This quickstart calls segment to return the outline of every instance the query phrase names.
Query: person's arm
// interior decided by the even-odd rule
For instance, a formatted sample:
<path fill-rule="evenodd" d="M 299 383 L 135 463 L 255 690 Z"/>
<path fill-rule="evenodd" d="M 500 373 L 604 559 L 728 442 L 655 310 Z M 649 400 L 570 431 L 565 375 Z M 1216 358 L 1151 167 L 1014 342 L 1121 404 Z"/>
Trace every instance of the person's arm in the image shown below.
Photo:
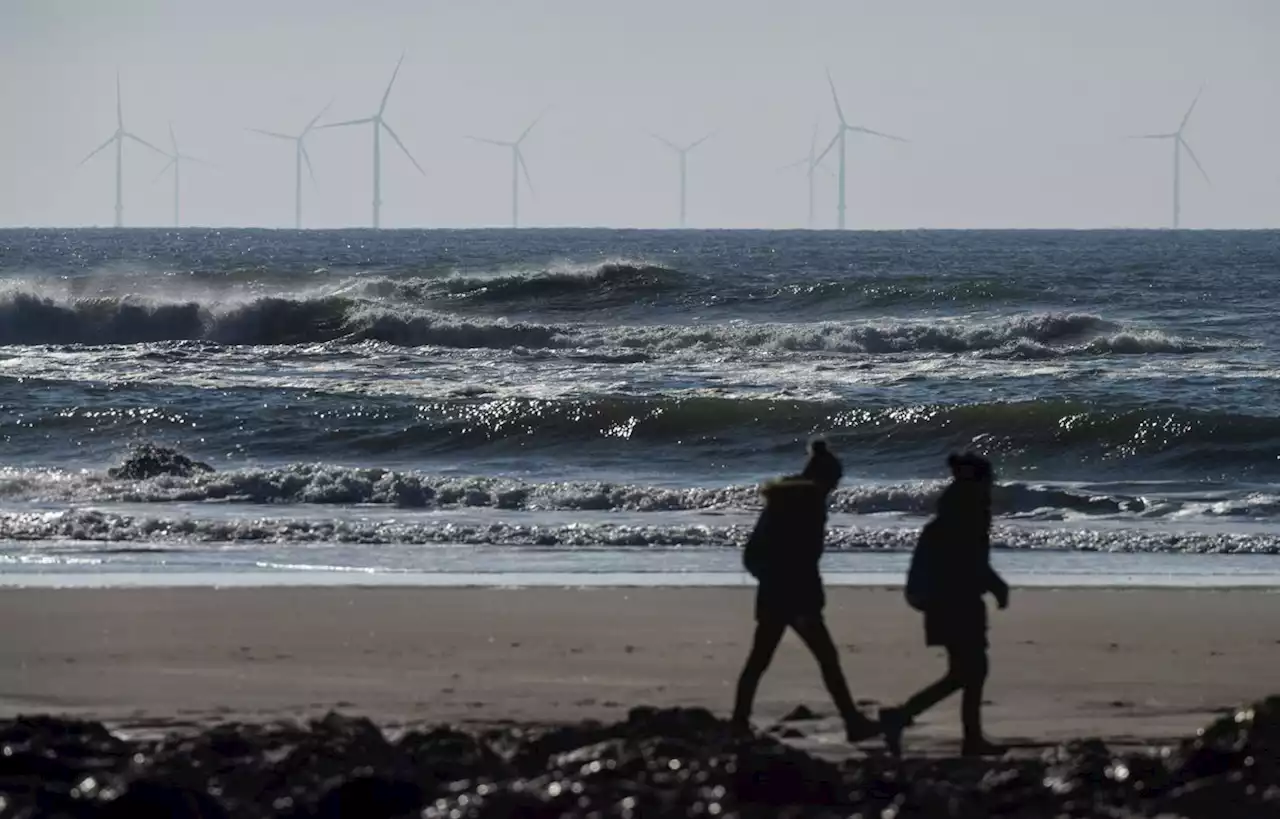
<path fill-rule="evenodd" d="M 1010 590 L 1006 581 L 989 564 L 985 567 L 986 581 L 986 590 L 990 592 L 995 598 L 999 607 L 1003 609 L 1008 607 Z"/>
<path fill-rule="evenodd" d="M 1003 609 L 1008 607 L 1010 590 L 1008 584 L 996 571 L 990 562 L 990 533 L 988 524 L 983 533 L 983 565 L 982 576 L 984 589 L 995 597 L 999 608 Z"/>

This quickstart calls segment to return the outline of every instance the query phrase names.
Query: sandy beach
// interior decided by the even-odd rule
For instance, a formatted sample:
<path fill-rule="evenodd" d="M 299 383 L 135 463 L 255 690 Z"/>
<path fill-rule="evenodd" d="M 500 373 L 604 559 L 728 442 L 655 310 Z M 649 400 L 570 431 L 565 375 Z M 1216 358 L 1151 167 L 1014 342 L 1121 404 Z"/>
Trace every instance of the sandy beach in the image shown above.
<path fill-rule="evenodd" d="M 703 706 L 724 715 L 750 635 L 752 596 L 748 589 L 260 589 L 0 590 L 0 714 L 49 713 L 82 715 L 133 728 L 313 716 L 333 708 L 389 723 L 535 721 L 617 718 L 637 704 Z M 1093 735 L 1121 745 L 1185 738 L 1223 709 L 1276 692 L 1280 678 L 1280 594 L 1264 591 L 1109 590 L 1038 590 L 1017 592 L 1009 612 L 993 612 L 989 729 L 994 737 L 1034 745 Z M 831 589 L 828 613 L 855 696 L 869 702 L 893 702 L 941 672 L 941 657 L 922 645 L 918 616 L 905 607 L 897 590 Z M 815 667 L 796 640 L 788 636 L 762 688 L 756 719 L 765 727 L 801 703 L 828 717 L 803 728 L 808 735 L 835 738 L 836 728 Z M 958 722 L 955 705 L 947 702 L 908 736 L 921 752 L 954 749 Z"/>

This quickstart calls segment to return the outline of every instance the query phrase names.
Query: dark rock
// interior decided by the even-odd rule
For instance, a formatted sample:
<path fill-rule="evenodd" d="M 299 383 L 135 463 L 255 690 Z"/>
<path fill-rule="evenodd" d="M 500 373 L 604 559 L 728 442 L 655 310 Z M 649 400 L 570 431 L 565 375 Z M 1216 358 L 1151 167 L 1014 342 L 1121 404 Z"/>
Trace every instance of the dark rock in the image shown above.
<path fill-rule="evenodd" d="M 107 804 L 97 815 L 102 819 L 229 819 L 229 815 L 216 800 L 205 793 L 165 783 L 143 779 L 133 782 L 122 795 Z"/>
<path fill-rule="evenodd" d="M 189 477 L 201 473 L 211 473 L 215 471 L 210 465 L 192 460 L 173 449 L 148 443 L 137 446 L 122 465 L 108 470 L 109 477 L 116 479 L 143 480 L 161 476 Z"/>
<path fill-rule="evenodd" d="M 803 705 L 799 705 L 780 719 L 783 722 L 790 722 L 816 720 L 820 717 L 809 708 Z"/>
<path fill-rule="evenodd" d="M 423 789 L 415 782 L 372 776 L 365 776 L 346 781 L 329 790 L 318 802 L 313 813 L 314 819 L 343 819 L 347 817 L 360 817 L 364 819 L 390 819 L 416 813 L 422 808 L 426 798 Z"/>
<path fill-rule="evenodd" d="M 447 727 L 441 727 L 425 733 L 416 731 L 407 732 L 397 744 L 398 750 L 406 756 L 409 762 L 419 773 L 428 775 L 434 780 L 445 783 L 482 775 L 495 780 L 510 776 L 510 765 L 485 742 L 469 734 Z"/>
<path fill-rule="evenodd" d="M 961 819 L 984 817 L 1092 816 L 1125 819 L 1163 815 L 1200 819 L 1280 819 L 1280 735 L 1277 731 L 1277 699 L 1232 713 L 1171 752 L 1117 753 L 1096 739 L 1067 743 L 1036 758 L 1007 757 L 999 760 L 850 758 L 837 767 L 769 736 L 742 737 L 705 709 L 634 708 L 626 720 L 611 724 L 589 722 L 552 728 L 508 725 L 477 733 L 445 727 L 407 732 L 394 744 L 368 719 L 332 714 L 308 724 L 223 725 L 197 733 L 176 733 L 157 740 L 120 740 L 95 723 L 39 717 L 0 721 L 0 787 L 4 817 L 115 818 L 318 819 L 336 817 L 511 817 L 651 816 L 826 817 L 857 815 Z"/>

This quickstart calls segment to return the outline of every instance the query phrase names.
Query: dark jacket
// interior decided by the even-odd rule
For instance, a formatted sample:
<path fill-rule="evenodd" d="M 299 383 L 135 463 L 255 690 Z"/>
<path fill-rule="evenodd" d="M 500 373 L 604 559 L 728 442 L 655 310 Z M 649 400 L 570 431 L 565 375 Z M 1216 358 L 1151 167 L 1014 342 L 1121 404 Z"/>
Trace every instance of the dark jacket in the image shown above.
<path fill-rule="evenodd" d="M 909 599 L 915 597 L 919 608 L 936 609 L 966 603 L 1003 588 L 1005 584 L 990 564 L 990 537 L 991 517 L 989 509 L 977 503 L 962 488 L 952 483 L 939 499 L 937 514 L 926 526 L 914 556 L 908 582 Z"/>
<path fill-rule="evenodd" d="M 764 484 L 761 490 L 765 505 L 747 544 L 744 559 L 747 568 L 762 584 L 818 575 L 818 566 L 823 553 L 827 515 L 827 491 L 816 483 L 799 476 L 789 476 Z"/>

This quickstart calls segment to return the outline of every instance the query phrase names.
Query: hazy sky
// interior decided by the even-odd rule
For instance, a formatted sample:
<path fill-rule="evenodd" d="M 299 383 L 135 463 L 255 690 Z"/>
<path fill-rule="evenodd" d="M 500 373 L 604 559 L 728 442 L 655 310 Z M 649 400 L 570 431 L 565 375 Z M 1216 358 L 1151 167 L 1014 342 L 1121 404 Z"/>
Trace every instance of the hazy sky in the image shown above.
<path fill-rule="evenodd" d="M 296 132 L 332 98 L 329 121 L 373 114 L 401 50 L 407 55 L 385 116 L 429 174 L 423 179 L 388 139 L 383 141 L 383 224 L 387 227 L 461 227 L 506 224 L 510 214 L 510 162 L 503 150 L 466 141 L 465 134 L 512 140 L 545 107 L 551 110 L 524 145 L 537 194 L 522 203 L 522 221 L 530 225 L 672 226 L 677 220 L 677 158 L 645 133 L 648 129 L 682 143 L 714 130 L 717 134 L 689 157 L 689 224 L 696 227 L 797 227 L 805 224 L 807 193 L 803 171 L 778 168 L 806 154 L 815 117 L 826 141 L 836 122 L 823 71 L 829 64 L 850 122 L 908 137 L 910 144 L 851 137 L 848 158 L 849 227 L 1156 227 L 1170 221 L 1171 144 L 1125 140 L 1128 134 L 1173 131 L 1202 83 L 1205 91 L 1185 134 L 1214 181 L 1210 186 L 1184 161 L 1183 220 L 1186 227 L 1280 227 L 1280 3 L 1275 0 L 789 0 L 364 0 L 0 0 L 0 226 L 111 224 L 114 198 L 114 152 L 76 164 L 115 130 L 114 70 L 120 67 L 126 128 L 165 148 L 171 120 L 182 150 L 219 166 L 183 170 L 184 224 L 291 227 L 293 218 L 292 146 L 247 132 L 247 127 Z M 306 227 L 364 226 L 370 222 L 371 140 L 368 127 L 322 130 L 309 141 L 318 181 L 305 184 Z M 171 181 L 156 177 L 166 160 L 135 144 L 125 144 L 125 220 L 128 225 L 164 225 L 171 221 Z M 818 188 L 818 227 L 835 226 L 835 179 L 822 176 Z"/>

